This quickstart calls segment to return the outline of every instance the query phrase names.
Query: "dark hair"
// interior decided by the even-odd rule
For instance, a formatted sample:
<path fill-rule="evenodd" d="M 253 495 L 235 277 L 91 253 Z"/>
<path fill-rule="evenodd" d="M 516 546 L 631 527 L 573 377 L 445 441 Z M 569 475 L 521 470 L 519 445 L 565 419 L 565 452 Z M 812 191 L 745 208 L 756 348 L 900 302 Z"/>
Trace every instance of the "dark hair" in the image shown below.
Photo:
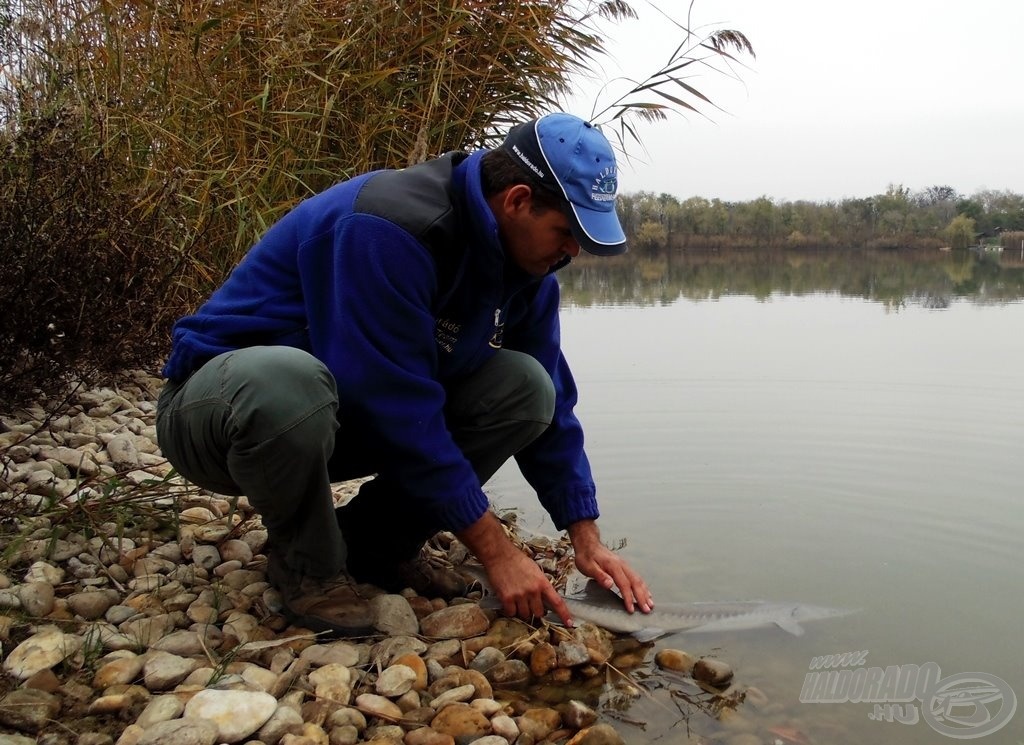
<path fill-rule="evenodd" d="M 512 186 L 523 184 L 531 188 L 532 194 L 532 209 L 536 211 L 553 210 L 565 211 L 568 202 L 562 194 L 555 191 L 543 184 L 528 171 L 520 166 L 509 153 L 498 147 L 485 154 L 481 161 L 481 179 L 484 196 L 488 198 Z"/>

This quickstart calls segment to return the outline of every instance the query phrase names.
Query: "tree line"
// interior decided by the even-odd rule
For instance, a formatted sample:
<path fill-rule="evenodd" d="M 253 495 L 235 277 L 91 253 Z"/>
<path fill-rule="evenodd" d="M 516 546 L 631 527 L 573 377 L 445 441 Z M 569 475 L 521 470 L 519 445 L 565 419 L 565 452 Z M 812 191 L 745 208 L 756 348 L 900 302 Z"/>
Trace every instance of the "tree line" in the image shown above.
<path fill-rule="evenodd" d="M 1002 242 L 1008 247 L 1017 246 L 1024 237 L 1024 196 L 1010 191 L 983 190 L 966 197 L 949 186 L 933 186 L 915 192 L 902 185 L 890 185 L 884 194 L 824 202 L 774 200 L 765 196 L 751 201 L 733 202 L 696 196 L 682 200 L 670 194 L 643 191 L 621 195 L 618 204 L 623 226 L 634 250 L 641 254 L 657 253 L 668 249 L 701 248 L 706 249 L 772 247 L 805 248 L 965 248 L 987 241 Z"/>

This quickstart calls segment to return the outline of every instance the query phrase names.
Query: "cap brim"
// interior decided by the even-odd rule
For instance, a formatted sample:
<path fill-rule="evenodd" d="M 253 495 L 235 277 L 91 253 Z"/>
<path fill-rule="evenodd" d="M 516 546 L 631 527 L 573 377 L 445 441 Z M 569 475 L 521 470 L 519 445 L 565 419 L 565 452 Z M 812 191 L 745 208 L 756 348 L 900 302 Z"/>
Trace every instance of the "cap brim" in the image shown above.
<path fill-rule="evenodd" d="M 623 254 L 627 251 L 626 238 L 615 211 L 598 211 L 581 209 L 570 201 L 571 214 L 570 219 L 570 227 L 574 236 L 581 247 L 589 253 L 600 256 L 611 256 Z"/>

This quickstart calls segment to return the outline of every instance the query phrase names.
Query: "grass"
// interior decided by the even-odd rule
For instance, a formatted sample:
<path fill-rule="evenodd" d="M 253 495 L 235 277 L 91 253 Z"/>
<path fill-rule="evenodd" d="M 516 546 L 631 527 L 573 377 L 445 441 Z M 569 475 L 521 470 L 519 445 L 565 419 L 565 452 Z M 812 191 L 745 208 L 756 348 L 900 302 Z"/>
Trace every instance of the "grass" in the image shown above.
<path fill-rule="evenodd" d="M 626 0 L 518 0 L 382 3 L 372 0 L 265 0 L 110 3 L 93 0 L 21 0 L 0 4 L 0 143 L 6 155 L 0 170 L 0 300 L 7 311 L 0 323 L 0 342 L 8 351 L 0 361 L 0 410 L 72 381 L 151 363 L 165 353 L 168 325 L 216 287 L 257 237 L 298 201 L 358 172 L 409 165 L 449 150 L 494 145 L 511 124 L 561 106 L 576 76 L 593 69 L 614 26 L 637 15 Z M 679 23 L 682 42 L 664 65 L 614 99 L 598 117 L 617 130 L 622 147 L 635 138 L 634 122 L 714 106 L 692 83 L 691 71 L 730 73 L 734 53 L 753 51 L 742 33 L 722 30 L 698 37 Z"/>

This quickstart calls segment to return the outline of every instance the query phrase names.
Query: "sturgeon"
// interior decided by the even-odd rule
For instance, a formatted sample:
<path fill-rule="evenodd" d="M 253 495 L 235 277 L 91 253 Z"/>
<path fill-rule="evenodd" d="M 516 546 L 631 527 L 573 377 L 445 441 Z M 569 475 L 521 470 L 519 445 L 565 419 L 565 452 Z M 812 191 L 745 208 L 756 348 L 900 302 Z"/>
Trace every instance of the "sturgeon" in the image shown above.
<path fill-rule="evenodd" d="M 651 613 L 627 612 L 619 595 L 590 579 L 579 594 L 561 595 L 573 619 L 590 623 L 616 633 L 630 634 L 639 641 L 647 642 L 672 633 L 717 632 L 777 627 L 798 637 L 805 632 L 800 623 L 844 616 L 857 612 L 851 609 L 833 608 L 794 602 L 776 602 L 759 600 L 707 601 L 684 603 L 657 603 Z M 466 569 L 483 587 L 485 594 L 490 592 L 483 569 L 464 565 L 459 569 Z M 500 601 L 492 594 L 487 594 L 480 603 L 486 607 L 501 608 Z"/>
<path fill-rule="evenodd" d="M 845 616 L 857 611 L 851 609 L 833 608 L 794 602 L 775 602 L 759 600 L 707 601 L 684 603 L 657 603 L 652 611 L 646 614 L 638 610 L 631 614 L 626 611 L 620 596 L 590 580 L 581 594 L 562 596 L 574 620 L 586 621 L 611 631 L 631 634 L 641 642 L 650 641 L 664 635 L 680 632 L 717 632 L 755 629 L 775 626 L 798 637 L 805 632 L 800 623 Z"/>

